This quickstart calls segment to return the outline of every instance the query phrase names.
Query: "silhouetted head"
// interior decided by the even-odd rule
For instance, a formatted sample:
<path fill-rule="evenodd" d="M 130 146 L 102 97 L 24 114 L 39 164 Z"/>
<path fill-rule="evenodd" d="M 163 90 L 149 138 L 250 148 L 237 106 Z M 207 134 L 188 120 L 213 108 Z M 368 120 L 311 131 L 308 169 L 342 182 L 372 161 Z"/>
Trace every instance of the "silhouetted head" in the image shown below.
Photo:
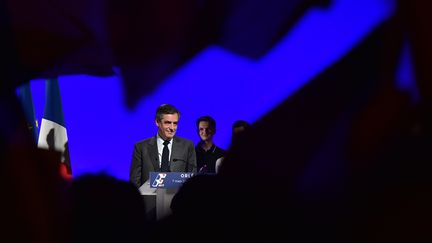
<path fill-rule="evenodd" d="M 93 242 L 97 241 L 104 242 L 135 242 L 140 239 L 146 224 L 145 213 L 145 205 L 139 192 L 135 186 L 129 182 L 120 180 L 108 175 L 102 174 L 87 174 L 79 177 L 73 180 L 72 187 L 74 207 L 73 215 L 74 219 L 73 224 L 73 234 L 74 242 Z"/>
<path fill-rule="evenodd" d="M 247 122 L 243 120 L 238 120 L 234 122 L 232 128 L 232 134 L 233 136 L 244 131 L 250 127 L 250 123 Z"/>

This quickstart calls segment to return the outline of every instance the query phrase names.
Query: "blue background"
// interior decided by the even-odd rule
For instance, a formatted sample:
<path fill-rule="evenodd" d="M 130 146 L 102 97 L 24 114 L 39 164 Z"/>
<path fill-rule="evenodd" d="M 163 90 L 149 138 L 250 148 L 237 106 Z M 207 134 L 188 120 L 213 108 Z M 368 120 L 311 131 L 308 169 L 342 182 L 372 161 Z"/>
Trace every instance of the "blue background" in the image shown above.
<path fill-rule="evenodd" d="M 83 75 L 59 76 L 65 122 L 68 134 L 71 163 L 74 177 L 85 173 L 106 172 L 118 178 L 128 180 L 130 164 L 134 142 L 156 135 L 156 128 L 154 117 L 156 108 L 162 103 L 170 103 L 176 106 L 181 113 L 177 135 L 190 139 L 197 143 L 199 138 L 196 132 L 195 121 L 199 116 L 210 115 L 217 120 L 217 132 L 214 139 L 216 144 L 224 149 L 229 149 L 231 137 L 231 124 L 239 118 L 253 123 L 270 111 L 309 81 L 325 70 L 345 55 L 373 30 L 381 24 L 394 13 L 394 0 L 335 0 L 328 9 L 310 8 L 274 48 L 259 60 L 252 60 L 232 53 L 218 46 L 210 46 L 198 54 L 169 77 L 149 95 L 142 98 L 138 105 L 132 109 L 127 108 L 120 74 L 105 78 Z M 31 85 L 37 120 L 40 124 L 43 112 L 45 91 L 43 80 L 32 80 Z M 283 129 L 284 124 L 274 124 L 274 130 Z"/>

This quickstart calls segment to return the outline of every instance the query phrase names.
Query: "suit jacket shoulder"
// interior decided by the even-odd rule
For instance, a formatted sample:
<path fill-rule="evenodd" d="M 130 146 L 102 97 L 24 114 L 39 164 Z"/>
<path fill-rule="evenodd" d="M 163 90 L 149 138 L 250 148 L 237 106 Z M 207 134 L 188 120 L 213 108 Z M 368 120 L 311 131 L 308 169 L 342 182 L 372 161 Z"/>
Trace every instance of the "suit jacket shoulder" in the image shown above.
<path fill-rule="evenodd" d="M 148 178 L 148 173 L 151 171 L 158 171 L 159 169 L 158 154 L 156 140 L 156 136 L 155 136 L 137 142 L 134 144 L 134 148 L 131 165 L 130 174 L 130 181 L 138 187 L 140 187 Z"/>
<path fill-rule="evenodd" d="M 154 144 L 156 143 L 156 136 L 152 136 L 154 137 L 150 137 L 139 141 L 134 144 L 136 145 L 152 144 Z"/>
<path fill-rule="evenodd" d="M 191 143 L 194 147 L 193 141 L 182 137 L 176 137 L 178 136 L 174 137 L 174 143 L 182 143 L 189 144 Z"/>
<path fill-rule="evenodd" d="M 173 144 L 171 158 L 171 163 L 170 168 L 172 172 L 196 172 L 196 158 L 195 149 L 193 141 L 188 139 L 176 136 L 173 140 Z"/>

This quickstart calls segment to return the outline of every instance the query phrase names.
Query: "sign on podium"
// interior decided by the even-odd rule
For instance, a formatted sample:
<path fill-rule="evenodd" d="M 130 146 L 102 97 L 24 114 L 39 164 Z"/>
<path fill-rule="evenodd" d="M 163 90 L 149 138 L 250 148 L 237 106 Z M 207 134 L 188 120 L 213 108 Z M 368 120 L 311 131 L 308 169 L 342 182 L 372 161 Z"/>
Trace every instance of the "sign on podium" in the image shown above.
<path fill-rule="evenodd" d="M 188 179 L 194 175 L 194 173 L 186 172 L 150 172 L 150 187 L 153 188 L 178 188 Z"/>
<path fill-rule="evenodd" d="M 188 172 L 149 172 L 149 180 L 144 183 L 139 189 L 142 196 L 156 196 L 156 203 L 155 207 L 156 211 L 156 219 L 161 219 L 171 214 L 170 206 L 172 199 L 178 190 L 185 181 L 195 175 L 194 173 Z M 148 205 L 150 200 L 146 200 L 147 205 L 146 206 L 151 208 L 152 205 Z"/>

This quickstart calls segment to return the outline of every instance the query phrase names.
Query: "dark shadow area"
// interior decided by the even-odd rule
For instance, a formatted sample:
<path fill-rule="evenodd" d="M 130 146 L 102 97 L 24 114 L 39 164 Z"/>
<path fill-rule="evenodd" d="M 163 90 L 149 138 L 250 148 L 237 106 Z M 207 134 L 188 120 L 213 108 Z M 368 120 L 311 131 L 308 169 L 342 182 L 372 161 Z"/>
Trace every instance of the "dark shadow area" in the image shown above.
<path fill-rule="evenodd" d="M 131 182 L 122 181 L 110 176 L 102 174 L 96 174 L 94 175 L 84 175 L 74 179 L 72 186 L 73 205 L 72 236 L 73 242 L 137 242 L 141 241 L 149 229 L 147 225 L 144 202 L 135 186 Z"/>
<path fill-rule="evenodd" d="M 70 242 L 70 221 L 71 217 L 70 210 L 69 184 L 59 175 L 60 153 L 35 148 L 34 141 L 28 128 L 18 100 L 14 97 L 3 93 L 0 97 L 0 112 L 2 116 L 0 120 L 0 188 L 2 192 L 2 200 L 0 200 L 1 218 L 2 225 L 1 234 L 2 241 L 7 242 Z"/>
<path fill-rule="evenodd" d="M 430 175 L 432 158 L 428 151 L 432 144 L 430 96 L 425 94 L 419 103 L 413 104 L 408 93 L 395 89 L 396 72 L 405 29 L 399 28 L 405 12 L 400 8 L 397 16 L 378 28 L 350 53 L 244 132 L 232 145 L 217 176 L 196 176 L 183 185 L 173 201 L 173 215 L 161 223 L 161 230 L 177 224 L 179 233 L 191 228 L 197 230 L 196 243 L 204 238 L 211 241 L 236 240 L 271 242 L 394 242 L 420 241 L 430 238 L 427 227 L 432 210 L 429 206 L 432 201 L 432 197 L 427 188 L 431 188 L 432 182 Z M 414 53 L 415 63 L 426 62 Z M 417 81 L 420 88 L 424 88 L 421 82 L 428 82 L 420 77 Z M 421 92 L 426 94 L 431 91 L 426 89 Z"/>
<path fill-rule="evenodd" d="M 2 116 L 0 127 L 1 188 L 5 196 L 1 201 L 3 228 L 2 237 L 19 242 L 98 242 L 177 241 L 200 242 L 204 241 L 281 242 L 430 242 L 429 222 L 432 215 L 431 139 L 432 73 L 430 68 L 432 35 L 430 30 L 432 3 L 418 0 L 409 1 L 399 0 L 396 15 L 376 29 L 348 54 L 242 133 L 229 149 L 217 175 L 198 175 L 188 180 L 180 189 L 172 201 L 172 215 L 150 225 L 145 217 L 146 209 L 140 194 L 132 184 L 104 175 L 92 175 L 76 178 L 71 184 L 63 180 L 58 172 L 60 154 L 36 149 L 14 93 L 15 86 L 37 76 L 42 71 L 48 71 L 65 55 L 79 49 L 81 44 L 94 37 L 85 27 L 64 27 L 66 32 L 39 32 L 37 27 L 17 34 L 13 39 L 8 21 L 13 20 L 13 27 L 25 25 L 31 17 L 16 20 L 15 4 L 0 4 L 2 33 L 9 34 L 0 42 L 5 53 L 1 77 L 11 81 L 1 82 L 0 109 Z M 133 105 L 140 96 L 150 91 L 160 78 L 178 66 L 206 43 L 191 47 L 188 38 L 182 39 L 183 33 L 199 33 L 202 29 L 189 29 L 203 13 L 197 10 L 217 3 L 204 0 L 203 5 L 173 3 L 172 8 L 166 8 L 156 1 L 142 3 L 134 2 L 128 5 L 110 3 L 118 10 L 111 17 L 118 24 L 130 23 L 140 15 L 148 25 L 155 17 L 165 28 L 134 24 L 124 31 L 118 26 L 111 26 L 127 33 L 122 37 L 127 38 L 140 29 L 154 37 L 147 47 L 155 49 L 144 59 L 160 69 L 148 72 L 134 59 L 145 54 L 146 48 L 137 50 L 135 57 L 128 56 L 130 49 L 115 49 L 116 62 L 132 70 L 125 84 L 129 105 Z M 409 94 L 395 88 L 396 73 L 402 45 L 406 37 L 412 46 L 416 82 L 421 95 L 418 103 L 412 103 Z M 42 48 L 33 54 L 28 42 L 21 41 L 36 35 L 46 36 L 50 41 L 34 40 L 33 44 L 48 47 L 52 41 L 59 41 L 52 51 Z M 121 47 L 134 40 L 115 40 L 107 38 L 104 43 L 114 41 Z M 66 13 L 59 15 L 73 23 L 76 19 Z M 52 1 L 44 1 L 34 11 L 40 10 Z M 138 7 L 144 5 L 153 13 L 148 14 Z M 68 26 L 47 17 L 53 24 Z M 157 39 L 166 34 L 169 41 Z M 277 39 L 276 30 L 270 39 Z M 262 6 L 255 1 L 251 6 Z M 71 9 L 79 9 L 80 3 Z M 133 7 L 133 15 L 127 15 Z"/>
<path fill-rule="evenodd" d="M 305 0 L 285 1 L 273 0 L 264 2 L 257 0 L 200 0 L 176 1 L 162 2 L 157 0 L 145 1 L 126 1 L 78 0 L 73 2 L 44 0 L 35 1 L 27 0 L 7 0 L 2 8 L 9 33 L 16 51 L 13 56 L 23 67 L 20 73 L 27 72 L 28 78 L 12 79 L 15 86 L 37 78 L 54 78 L 60 75 L 77 74 L 86 74 L 98 76 L 114 75 L 113 67 L 118 67 L 123 80 L 127 107 L 133 108 L 143 96 L 150 94 L 161 82 L 209 45 L 219 45 L 235 53 L 256 59 L 267 53 L 308 9 L 315 6 L 328 6 L 330 0 Z"/>

